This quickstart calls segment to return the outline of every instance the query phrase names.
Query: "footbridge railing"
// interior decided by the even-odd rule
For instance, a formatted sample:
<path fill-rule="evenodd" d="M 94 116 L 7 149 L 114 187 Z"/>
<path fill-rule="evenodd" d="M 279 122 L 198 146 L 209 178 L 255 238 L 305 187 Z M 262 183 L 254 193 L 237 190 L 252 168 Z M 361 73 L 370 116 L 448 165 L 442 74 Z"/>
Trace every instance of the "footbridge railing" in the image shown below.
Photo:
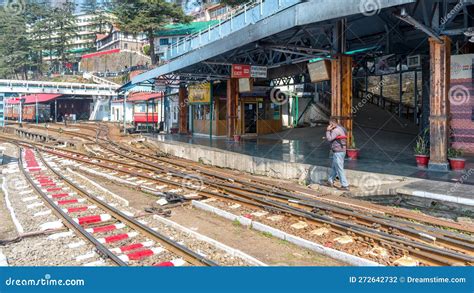
<path fill-rule="evenodd" d="M 87 84 L 79 83 L 57 82 L 38 81 L 18 80 L 0 80 L 0 93 L 16 93 L 27 94 L 42 93 L 59 94 L 76 95 L 99 96 L 115 96 L 118 94 L 114 91 L 119 88 L 119 85 L 114 85 L 110 84 L 106 85 L 100 84 Z"/>
<path fill-rule="evenodd" d="M 261 0 L 257 1 L 253 1 L 243 6 L 239 9 L 231 12 L 229 18 L 219 21 L 217 25 L 210 26 L 206 29 L 182 39 L 168 47 L 165 55 L 165 59 L 170 60 L 178 57 L 190 51 L 194 50 L 221 39 L 243 28 L 262 20 L 298 3 L 303 2 L 300 0 Z"/>

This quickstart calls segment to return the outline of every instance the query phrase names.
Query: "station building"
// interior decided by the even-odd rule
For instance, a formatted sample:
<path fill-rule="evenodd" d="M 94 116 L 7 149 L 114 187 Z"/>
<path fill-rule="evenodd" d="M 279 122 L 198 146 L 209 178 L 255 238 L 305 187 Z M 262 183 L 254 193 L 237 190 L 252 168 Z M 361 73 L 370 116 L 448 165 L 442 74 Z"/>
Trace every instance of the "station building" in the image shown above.
<path fill-rule="evenodd" d="M 444 0 L 440 1 L 388 0 L 373 1 L 375 5 L 364 5 L 365 1 L 324 0 L 320 1 L 270 0 L 238 13 L 214 26 L 182 39 L 166 51 L 166 63 L 132 79 L 130 86 L 146 83 L 179 85 L 179 133 L 186 135 L 168 138 L 187 143 L 197 143 L 225 149 L 238 149 L 226 143 L 219 143 L 220 136 L 232 141 L 237 135 L 246 143 L 239 146 L 239 151 L 248 154 L 260 153 L 264 156 L 294 162 L 327 164 L 328 146 L 322 139 L 328 118 L 334 117 L 348 130 L 349 144 L 360 150 L 363 160 L 348 167 L 370 170 L 379 169 L 383 172 L 391 172 L 401 166 L 399 174 L 415 174 L 413 151 L 416 139 L 421 136 L 426 141 L 430 156 L 430 171 L 448 171 L 448 149 L 462 149 L 469 164 L 473 150 L 474 130 L 472 88 L 472 62 L 474 27 L 471 16 L 474 5 L 469 1 Z M 201 141 L 189 138 L 189 134 L 209 136 L 211 140 Z M 204 94 L 195 100 L 197 85 L 207 89 Z"/>

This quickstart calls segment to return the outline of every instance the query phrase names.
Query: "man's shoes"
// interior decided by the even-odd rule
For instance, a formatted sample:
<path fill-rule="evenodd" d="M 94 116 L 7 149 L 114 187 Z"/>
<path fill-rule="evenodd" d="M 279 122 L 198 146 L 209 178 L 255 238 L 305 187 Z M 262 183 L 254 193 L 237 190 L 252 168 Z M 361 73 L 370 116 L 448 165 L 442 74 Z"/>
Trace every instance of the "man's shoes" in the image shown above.
<path fill-rule="evenodd" d="M 350 190 L 348 186 L 344 187 L 341 187 L 340 190 L 346 191 L 350 191 Z"/>
<path fill-rule="evenodd" d="M 329 181 L 325 181 L 323 184 L 324 186 L 331 187 L 331 188 L 334 187 L 333 183 Z"/>

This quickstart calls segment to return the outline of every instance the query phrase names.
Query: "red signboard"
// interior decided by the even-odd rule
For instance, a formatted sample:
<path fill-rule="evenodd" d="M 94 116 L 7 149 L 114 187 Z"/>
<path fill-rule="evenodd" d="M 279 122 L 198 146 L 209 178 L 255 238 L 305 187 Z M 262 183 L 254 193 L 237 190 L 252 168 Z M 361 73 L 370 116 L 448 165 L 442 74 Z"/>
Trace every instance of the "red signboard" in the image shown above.
<path fill-rule="evenodd" d="M 251 76 L 251 66 L 249 65 L 236 64 L 232 64 L 232 68 L 231 75 L 232 78 L 250 78 Z"/>

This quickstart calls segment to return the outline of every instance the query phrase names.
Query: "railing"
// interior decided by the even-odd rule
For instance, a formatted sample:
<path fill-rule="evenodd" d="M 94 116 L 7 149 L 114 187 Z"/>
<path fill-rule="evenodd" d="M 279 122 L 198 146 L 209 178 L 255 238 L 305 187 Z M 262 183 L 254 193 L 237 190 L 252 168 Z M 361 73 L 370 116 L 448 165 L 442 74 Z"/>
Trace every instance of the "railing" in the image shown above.
<path fill-rule="evenodd" d="M 89 95 L 105 95 L 109 96 L 116 95 L 115 90 L 119 88 L 119 85 L 88 84 L 77 83 L 59 82 L 36 81 L 16 80 L 0 80 L 0 92 L 19 93 L 53 93 L 66 94 Z"/>
<path fill-rule="evenodd" d="M 196 49 L 218 40 L 234 32 L 264 19 L 300 2 L 302 0 L 267 0 L 265 1 L 259 0 L 257 1 L 253 1 L 247 4 L 243 5 L 238 9 L 230 12 L 230 17 L 225 20 L 220 20 L 218 24 L 209 27 L 185 38 L 169 46 L 164 57 L 168 60 L 176 58 L 188 52 Z"/>

